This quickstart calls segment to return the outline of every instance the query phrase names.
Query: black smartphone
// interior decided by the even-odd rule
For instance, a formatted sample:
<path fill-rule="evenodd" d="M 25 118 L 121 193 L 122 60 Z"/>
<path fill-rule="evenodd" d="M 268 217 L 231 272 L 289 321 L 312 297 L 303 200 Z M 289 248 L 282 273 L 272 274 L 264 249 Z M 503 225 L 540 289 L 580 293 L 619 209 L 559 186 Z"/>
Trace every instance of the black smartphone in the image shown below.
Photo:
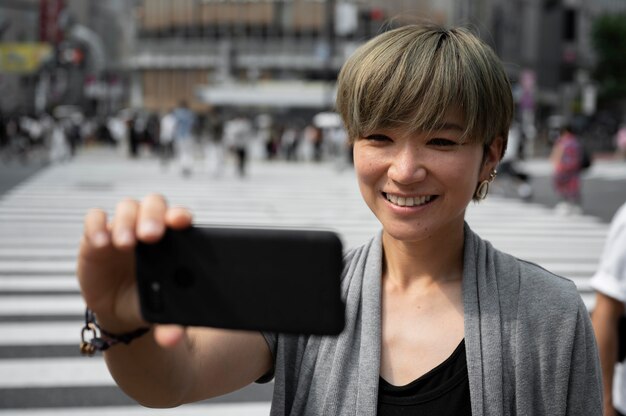
<path fill-rule="evenodd" d="M 331 231 L 264 228 L 247 228 L 196 226 L 181 230 L 167 229 L 163 239 L 153 244 L 139 243 L 136 248 L 136 273 L 142 314 L 147 321 L 157 323 L 173 323 L 183 325 L 305 334 L 336 335 L 343 330 L 345 308 L 340 291 L 340 282 L 343 265 L 342 243 L 337 234 Z"/>

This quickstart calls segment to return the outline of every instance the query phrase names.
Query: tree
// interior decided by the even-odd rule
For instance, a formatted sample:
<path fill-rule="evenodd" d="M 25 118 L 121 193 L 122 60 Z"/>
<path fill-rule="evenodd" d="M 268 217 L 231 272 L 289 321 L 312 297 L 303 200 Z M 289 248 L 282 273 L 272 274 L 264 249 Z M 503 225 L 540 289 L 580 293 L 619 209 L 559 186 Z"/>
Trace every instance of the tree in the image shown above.
<path fill-rule="evenodd" d="M 613 100 L 622 101 L 626 100 L 626 13 L 620 13 L 618 14 L 606 14 L 599 17 L 593 22 L 592 31 L 592 43 L 596 53 L 597 59 L 596 65 L 594 71 L 594 78 L 599 82 L 599 98 L 604 100 L 613 101 Z"/>

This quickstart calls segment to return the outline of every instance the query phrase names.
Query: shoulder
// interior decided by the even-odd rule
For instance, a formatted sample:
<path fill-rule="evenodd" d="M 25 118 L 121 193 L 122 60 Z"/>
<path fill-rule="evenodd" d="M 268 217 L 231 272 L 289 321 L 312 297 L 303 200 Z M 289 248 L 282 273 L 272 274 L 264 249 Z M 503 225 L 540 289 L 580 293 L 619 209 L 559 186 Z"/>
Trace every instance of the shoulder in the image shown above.
<path fill-rule="evenodd" d="M 499 252 L 500 256 L 507 257 L 509 263 L 515 263 L 519 269 L 519 275 L 521 284 L 520 288 L 538 294 L 546 292 L 551 296 L 558 294 L 566 294 L 569 296 L 575 295 L 576 298 L 578 294 L 575 284 L 571 280 L 556 274 L 533 262 L 519 258 L 507 253 Z"/>
<path fill-rule="evenodd" d="M 563 314 L 569 315 L 578 310 L 582 302 L 580 295 L 574 282 L 564 277 L 558 275 L 532 262 L 518 258 L 509 254 L 496 250 L 495 262 L 498 268 L 498 283 L 501 296 L 506 300 L 515 304 L 518 310 L 532 315 Z"/>
<path fill-rule="evenodd" d="M 570 280 L 556 274 L 535 263 L 519 258 L 496 248 L 488 241 L 483 239 L 468 228 L 467 231 L 466 244 L 472 245 L 466 251 L 466 261 L 477 261 L 472 257 L 479 256 L 481 252 L 487 253 L 483 261 L 487 263 L 485 267 L 489 270 L 493 268 L 495 279 L 496 290 L 500 298 L 501 304 L 505 303 L 511 305 L 530 301 L 534 302 L 547 301 L 565 301 L 569 304 L 576 304 L 580 298 L 575 284 Z"/>
<path fill-rule="evenodd" d="M 497 273 L 502 322 L 511 332 L 509 336 L 521 343 L 530 342 L 540 346 L 541 351 L 567 355 L 574 344 L 594 335 L 583 328 L 590 326 L 588 311 L 574 283 L 570 280 L 555 274 L 534 263 L 500 252 L 498 255 L 500 262 L 507 262 L 509 266 L 506 273 Z M 579 338 L 579 334 L 584 334 L 583 338 Z"/>
<path fill-rule="evenodd" d="M 556 301 L 567 301 L 568 304 L 577 305 L 580 298 L 578 291 L 573 281 L 564 277 L 557 275 L 534 263 L 525 260 L 517 259 L 520 266 L 520 280 L 522 283 L 521 288 L 539 299 L 547 297 Z"/>

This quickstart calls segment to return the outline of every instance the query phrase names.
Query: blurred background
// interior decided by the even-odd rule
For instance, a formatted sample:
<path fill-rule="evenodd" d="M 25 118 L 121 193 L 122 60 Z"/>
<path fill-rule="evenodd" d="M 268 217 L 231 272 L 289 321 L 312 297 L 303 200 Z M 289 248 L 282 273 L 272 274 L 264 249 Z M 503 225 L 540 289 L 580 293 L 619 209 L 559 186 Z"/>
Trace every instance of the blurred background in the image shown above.
<path fill-rule="evenodd" d="M 514 87 L 518 121 L 522 123 L 527 155 L 546 154 L 563 119 L 575 124 L 592 150 L 606 152 L 614 151 L 613 137 L 624 114 L 626 87 L 624 40 L 626 3 L 622 0 L 385 0 L 284 0 L 134 0 L 3 0 L 0 6 L 0 112 L 4 126 L 13 117 L 74 116 L 88 122 L 81 140 L 116 141 L 120 136 L 110 131 L 108 120 L 114 116 L 148 118 L 172 109 L 184 98 L 197 113 L 232 110 L 269 114 L 277 120 L 300 118 L 304 123 L 318 112 L 332 109 L 335 77 L 346 57 L 360 44 L 381 31 L 424 19 L 447 25 L 472 26 L 502 58 Z"/>
<path fill-rule="evenodd" d="M 588 281 L 596 269 L 611 218 L 626 196 L 626 0 L 1 0 L 0 5 L 0 415 L 248 415 L 268 414 L 273 384 L 255 385 L 224 397 L 169 411 L 139 408 L 115 386 L 99 355 L 89 359 L 77 355 L 84 310 L 75 275 L 75 262 L 83 215 L 89 208 L 100 207 L 112 214 L 117 200 L 159 191 L 172 203 L 191 207 L 197 223 L 321 227 L 337 230 L 347 248 L 364 243 L 380 226 L 361 200 L 355 181 L 350 148 L 340 120 L 333 110 L 336 77 L 345 59 L 361 44 L 382 31 L 423 20 L 470 27 L 498 52 L 511 80 L 516 107 L 515 120 L 509 136 L 509 150 L 487 201 L 468 207 L 467 222 L 497 247 L 573 280 L 590 310 L 595 300 Z M 591 155 L 592 165 L 581 172 L 581 199 L 565 206 L 553 184 L 555 168 L 549 157 L 564 125 L 571 126 L 579 142 Z"/>

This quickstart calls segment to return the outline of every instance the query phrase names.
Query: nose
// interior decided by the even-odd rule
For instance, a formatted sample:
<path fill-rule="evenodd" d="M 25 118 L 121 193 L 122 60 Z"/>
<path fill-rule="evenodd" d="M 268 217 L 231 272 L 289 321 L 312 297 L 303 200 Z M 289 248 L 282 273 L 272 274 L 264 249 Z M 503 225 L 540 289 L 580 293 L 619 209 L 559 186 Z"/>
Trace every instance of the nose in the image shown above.
<path fill-rule="evenodd" d="M 422 181 L 426 178 L 426 174 L 427 172 L 423 162 L 421 152 L 415 146 L 405 145 L 396 152 L 389 166 L 388 173 L 388 178 L 399 184 L 409 184 Z"/>

